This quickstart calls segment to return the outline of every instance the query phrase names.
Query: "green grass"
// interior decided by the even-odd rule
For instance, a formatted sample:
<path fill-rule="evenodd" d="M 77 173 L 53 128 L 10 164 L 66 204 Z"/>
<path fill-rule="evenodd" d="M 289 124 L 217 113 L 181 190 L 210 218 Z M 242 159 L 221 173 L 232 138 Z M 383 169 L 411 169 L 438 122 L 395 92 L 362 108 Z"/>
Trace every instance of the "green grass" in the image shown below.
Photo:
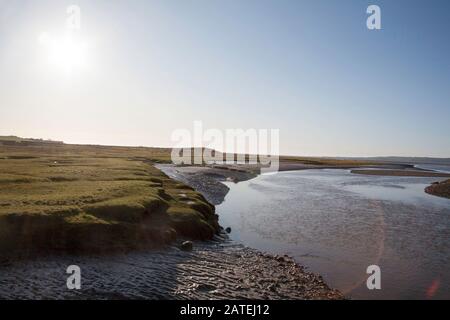
<path fill-rule="evenodd" d="M 0 249 L 49 249 L 56 248 L 69 251 L 96 250 L 108 250 L 112 248 L 125 248 L 167 243 L 173 240 L 176 235 L 192 238 L 203 239 L 211 238 L 218 229 L 217 217 L 214 213 L 214 207 L 207 202 L 202 195 L 191 188 L 173 180 L 151 165 L 156 162 L 168 162 L 170 158 L 170 149 L 86 146 L 66 145 L 49 146 L 0 146 Z"/>

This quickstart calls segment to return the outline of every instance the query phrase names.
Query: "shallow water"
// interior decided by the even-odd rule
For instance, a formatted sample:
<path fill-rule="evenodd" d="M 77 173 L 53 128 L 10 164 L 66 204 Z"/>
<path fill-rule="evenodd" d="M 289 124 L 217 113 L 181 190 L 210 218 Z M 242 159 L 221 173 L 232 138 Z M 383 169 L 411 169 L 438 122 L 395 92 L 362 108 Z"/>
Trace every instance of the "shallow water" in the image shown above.
<path fill-rule="evenodd" d="M 217 209 L 222 227 L 232 227 L 231 238 L 246 245 L 266 252 L 291 255 L 301 264 L 322 275 L 330 286 L 340 289 L 350 298 L 361 299 L 420 299 L 425 298 L 450 299 L 450 277 L 449 273 L 450 253 L 450 200 L 429 195 L 424 192 L 424 188 L 434 181 L 443 179 L 415 177 L 384 177 L 351 174 L 348 170 L 306 170 L 300 171 L 282 172 L 274 175 L 260 176 L 252 180 L 236 184 L 226 183 L 231 189 L 225 200 Z M 381 266 L 381 290 L 368 290 L 366 286 L 366 268 L 373 264 Z"/>
<path fill-rule="evenodd" d="M 439 172 L 450 173 L 450 165 L 446 165 L 428 164 L 418 164 L 420 165 L 415 165 L 415 167 L 420 169 L 431 170 Z"/>

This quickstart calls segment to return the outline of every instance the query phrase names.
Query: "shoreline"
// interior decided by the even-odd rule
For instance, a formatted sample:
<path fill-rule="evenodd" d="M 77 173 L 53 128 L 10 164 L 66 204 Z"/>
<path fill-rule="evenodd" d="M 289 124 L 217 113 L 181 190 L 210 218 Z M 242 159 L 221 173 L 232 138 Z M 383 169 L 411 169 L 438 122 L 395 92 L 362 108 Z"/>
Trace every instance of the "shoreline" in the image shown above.
<path fill-rule="evenodd" d="M 0 299 L 123 299 L 206 300 L 212 299 L 243 300 L 263 300 L 345 299 L 341 293 L 328 287 L 321 276 L 307 271 L 290 257 L 268 255 L 232 242 L 231 240 L 225 238 L 209 241 L 198 241 L 191 252 L 182 251 L 173 246 L 158 250 L 146 250 L 134 251 L 127 254 L 119 254 L 99 256 L 74 255 L 39 257 L 30 261 L 15 261 L 8 264 L 0 262 L 2 277 L 0 284 Z M 66 278 L 65 271 L 67 265 L 75 263 L 83 267 L 83 286 L 81 290 L 66 290 L 61 280 Z M 45 277 L 26 277 L 37 268 L 45 273 Z M 28 290 L 31 286 L 36 290 Z"/>
<path fill-rule="evenodd" d="M 156 167 L 161 170 L 170 177 L 193 187 L 197 191 L 203 194 L 206 199 L 214 205 L 218 205 L 224 201 L 229 189 L 223 182 L 227 181 L 236 183 L 248 180 L 258 176 L 255 171 L 244 167 L 233 166 L 232 169 L 222 166 L 218 167 L 200 166 L 191 166 L 158 165 Z M 355 170 L 375 172 L 379 175 L 393 172 L 400 176 L 415 176 L 416 173 L 418 177 L 442 177 L 441 173 L 429 171 L 423 169 L 413 170 L 413 165 L 391 164 L 387 167 L 383 165 L 377 166 L 370 166 L 370 170 L 359 167 L 351 167 L 321 166 L 299 165 L 288 164 L 280 166 L 280 171 L 291 171 L 315 169 L 355 169 Z M 266 256 L 276 259 L 273 255 L 267 254 Z M 295 263 L 301 266 L 301 260 Z M 254 249 L 258 255 L 262 253 Z M 425 192 L 430 193 L 427 189 Z"/>
<path fill-rule="evenodd" d="M 335 289 L 330 288 L 324 281 L 322 277 L 315 273 L 306 271 L 304 266 L 295 261 L 293 258 L 286 255 L 282 256 L 274 255 L 250 248 L 237 244 L 245 254 L 246 259 L 253 261 L 249 266 L 257 272 L 249 277 L 255 279 L 264 274 L 270 274 L 272 277 L 263 281 L 268 284 L 269 292 L 276 291 L 279 281 L 281 281 L 286 292 L 280 298 L 287 299 L 345 299 L 342 293 Z M 210 202 L 216 206 L 223 202 L 230 188 L 221 182 L 228 181 L 236 183 L 254 178 L 258 175 L 244 170 L 232 170 L 222 167 L 221 168 L 201 166 L 197 167 L 191 166 L 162 165 L 154 165 L 171 178 L 177 180 L 190 186 L 200 193 Z M 299 288 L 304 288 L 309 287 L 310 294 L 306 295 L 298 293 Z M 269 295 L 262 298 L 266 298 L 273 299 Z M 303 284 L 299 287 L 298 282 Z M 286 263 L 289 268 L 286 270 Z M 292 286 L 288 283 L 292 281 Z M 284 280 L 291 278 L 289 281 Z M 248 261 L 244 262 L 248 265 Z"/>
<path fill-rule="evenodd" d="M 155 167 L 163 172 L 171 178 L 188 185 L 203 195 L 211 204 L 216 205 L 222 203 L 229 189 L 223 182 L 227 181 L 236 183 L 249 180 L 260 175 L 260 168 L 256 166 L 246 165 L 185 165 L 163 164 L 154 164 Z M 299 163 L 288 161 L 280 161 L 278 172 L 310 170 L 313 169 L 340 169 L 349 170 L 353 174 L 384 176 L 426 177 L 450 177 L 450 174 L 423 169 L 417 169 L 411 164 L 393 164 L 393 163 L 373 165 L 315 165 Z M 174 168 L 167 171 L 161 170 L 163 168 Z"/>

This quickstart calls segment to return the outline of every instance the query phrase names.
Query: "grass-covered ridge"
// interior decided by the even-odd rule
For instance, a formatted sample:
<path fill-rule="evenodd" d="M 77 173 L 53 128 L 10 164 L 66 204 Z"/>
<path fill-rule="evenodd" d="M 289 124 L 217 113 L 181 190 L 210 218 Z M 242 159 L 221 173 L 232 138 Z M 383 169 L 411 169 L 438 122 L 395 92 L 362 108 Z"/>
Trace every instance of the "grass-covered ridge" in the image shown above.
<path fill-rule="evenodd" d="M 153 166 L 153 162 L 167 162 L 171 153 L 169 149 L 110 147 L 66 145 L 48 145 L 46 146 L 0 146 L 0 250 L 15 249 L 59 249 L 71 251 L 86 250 L 105 250 L 145 246 L 171 242 L 178 235 L 191 238 L 204 239 L 211 238 L 218 229 L 217 217 L 214 212 L 214 207 L 206 201 L 202 195 L 192 189 L 169 178 Z"/>

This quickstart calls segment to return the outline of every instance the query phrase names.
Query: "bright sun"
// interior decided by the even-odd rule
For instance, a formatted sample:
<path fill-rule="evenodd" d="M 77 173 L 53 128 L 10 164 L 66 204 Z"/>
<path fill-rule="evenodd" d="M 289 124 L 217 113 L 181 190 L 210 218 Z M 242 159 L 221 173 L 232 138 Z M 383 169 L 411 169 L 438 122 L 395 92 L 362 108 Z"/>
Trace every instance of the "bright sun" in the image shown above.
<path fill-rule="evenodd" d="M 45 50 L 48 61 L 48 63 L 67 73 L 71 73 L 77 70 L 80 70 L 86 67 L 87 63 L 87 45 L 77 36 L 69 34 L 59 38 L 51 37 L 48 33 L 44 33 L 39 36 L 39 41 Z"/>

